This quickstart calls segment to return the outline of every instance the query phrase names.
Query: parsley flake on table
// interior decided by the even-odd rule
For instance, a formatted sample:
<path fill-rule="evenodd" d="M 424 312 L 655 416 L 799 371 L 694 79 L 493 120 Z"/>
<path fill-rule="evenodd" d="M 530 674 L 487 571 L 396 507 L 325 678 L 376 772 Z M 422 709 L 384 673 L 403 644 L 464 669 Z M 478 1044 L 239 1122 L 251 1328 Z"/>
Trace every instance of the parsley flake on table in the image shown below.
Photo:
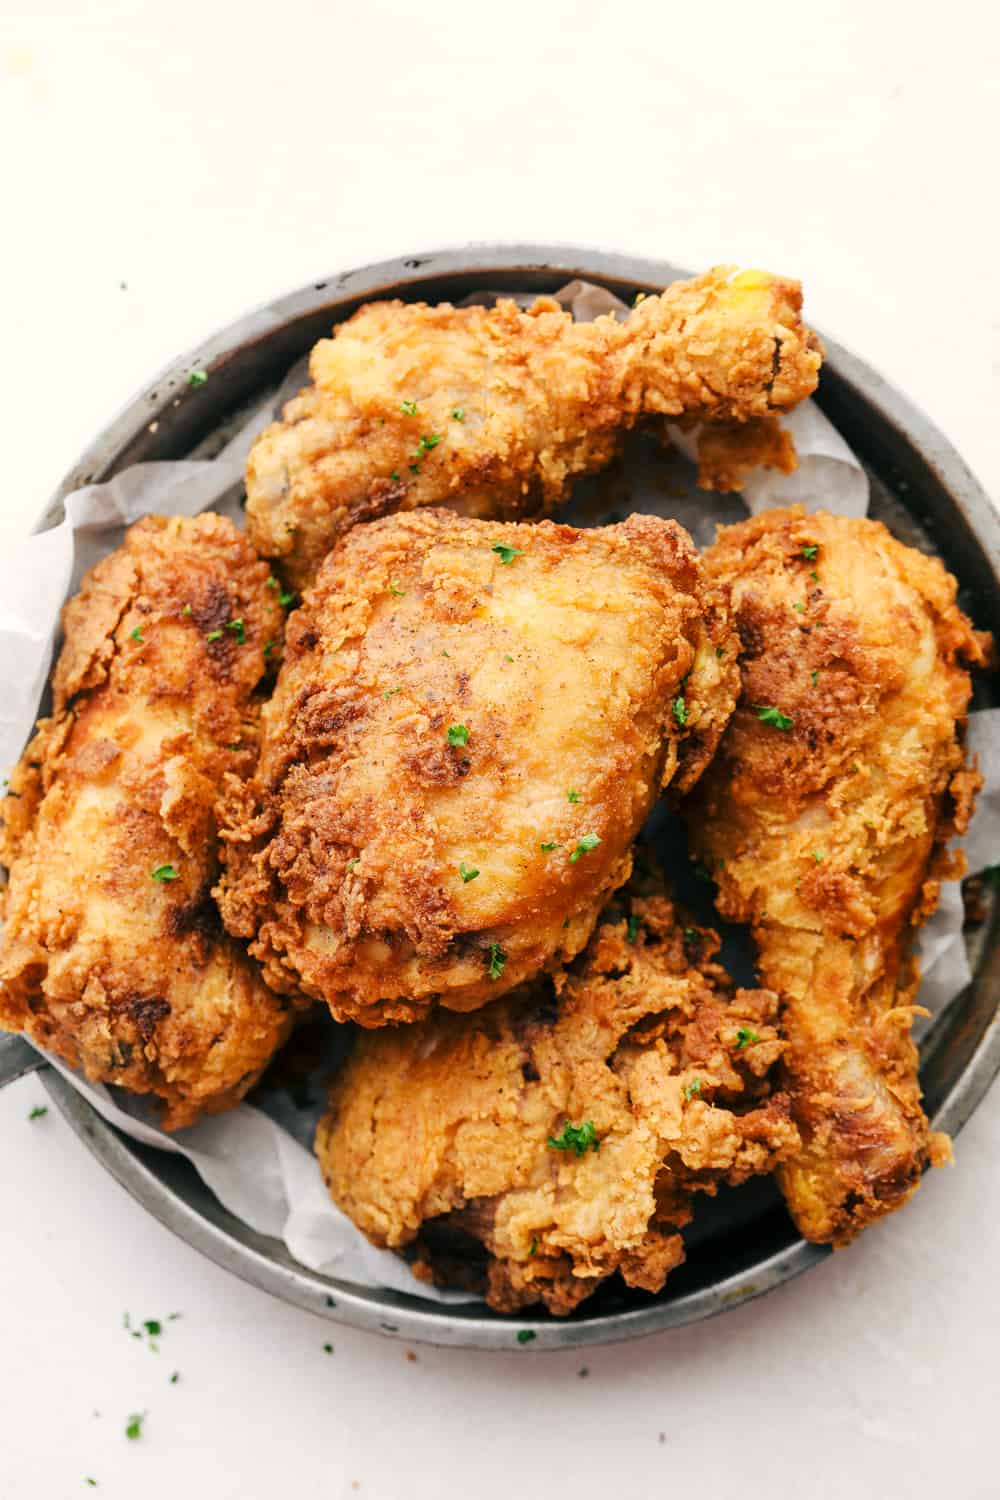
<path fill-rule="evenodd" d="M 169 1383 L 173 1385 L 178 1383 L 179 1377 L 179 1371 L 174 1371 L 169 1378 Z"/>
<path fill-rule="evenodd" d="M 508 565 L 512 563 L 517 556 L 523 555 L 523 550 L 510 545 L 499 542 L 492 545 L 491 551 L 498 555 L 502 565 Z"/>
<path fill-rule="evenodd" d="M 468 742 L 470 735 L 468 727 L 463 724 L 451 724 L 447 731 L 447 740 L 450 746 L 465 746 Z"/>
<path fill-rule="evenodd" d="M 170 882 L 179 878 L 179 871 L 171 864 L 165 864 L 158 867 L 151 872 L 151 878 L 158 883 Z"/>
<path fill-rule="evenodd" d="M 802 548 L 800 555 L 804 559 L 812 561 L 816 559 L 818 552 L 818 545 L 807 545 Z"/>
<path fill-rule="evenodd" d="M 675 720 L 679 726 L 684 727 L 688 721 L 688 713 L 685 700 L 683 696 L 679 696 L 673 700 L 672 709 L 673 715 Z"/>
<path fill-rule="evenodd" d="M 324 1343 L 323 1349 L 326 1354 L 331 1355 L 334 1353 L 334 1346 L 330 1343 Z"/>
<path fill-rule="evenodd" d="M 464 885 L 479 877 L 480 872 L 478 868 L 467 866 L 463 860 L 459 866 L 459 872 Z"/>
<path fill-rule="evenodd" d="M 552 1150 L 571 1151 L 578 1157 L 585 1155 L 588 1150 L 598 1151 L 600 1143 L 594 1123 L 589 1120 L 576 1127 L 567 1120 L 559 1137 L 548 1136 L 547 1144 Z"/>
<path fill-rule="evenodd" d="M 93 1487 L 97 1487 L 98 1482 L 93 1478 L 88 1475 L 85 1479 L 85 1482 L 88 1486 Z"/>
<path fill-rule="evenodd" d="M 162 1325 L 160 1321 L 155 1319 L 144 1320 L 142 1326 L 150 1337 L 158 1337 L 162 1332 Z"/>
<path fill-rule="evenodd" d="M 48 1106 L 36 1106 L 31 1109 L 27 1118 L 31 1121 L 44 1117 L 48 1112 Z"/>
<path fill-rule="evenodd" d="M 694 1096 L 700 1096 L 702 1087 L 702 1082 L 700 1078 L 696 1078 L 690 1083 L 685 1085 L 683 1091 L 685 1100 L 689 1102 Z"/>
<path fill-rule="evenodd" d="M 415 416 L 417 411 L 417 404 L 413 401 L 403 401 L 400 408 L 403 413 L 409 416 Z"/>
<path fill-rule="evenodd" d="M 192 387 L 198 387 L 203 385 L 208 381 L 208 373 L 201 368 L 190 371 L 188 378 L 188 384 Z"/>
<path fill-rule="evenodd" d="M 489 956 L 488 971 L 490 979 L 497 980 L 501 977 L 508 958 L 500 944 L 494 942 L 489 945 L 488 952 Z"/>
<path fill-rule="evenodd" d="M 147 1414 L 146 1412 L 130 1414 L 125 1430 L 125 1436 L 130 1440 L 137 1440 L 141 1435 L 143 1423 Z"/>
<path fill-rule="evenodd" d="M 626 941 L 634 946 L 641 924 L 640 918 L 634 915 L 630 915 L 627 921 L 626 928 Z"/>
<path fill-rule="evenodd" d="M 130 633 L 130 639 L 143 644 L 144 638 L 139 627 L 135 627 Z"/>
<path fill-rule="evenodd" d="M 601 842 L 599 836 L 591 833 L 581 837 L 575 848 L 570 855 L 570 863 L 574 863 L 578 861 L 582 854 L 589 852 L 598 847 Z"/>
<path fill-rule="evenodd" d="M 737 1049 L 742 1050 L 747 1046 L 752 1044 L 759 1043 L 761 1039 L 758 1033 L 750 1027 L 742 1026 L 738 1028 L 736 1042 Z"/>
<path fill-rule="evenodd" d="M 465 415 L 465 409 L 461 407 L 456 407 L 451 410 L 451 415 L 453 419 L 460 422 L 464 421 Z"/>
<path fill-rule="evenodd" d="M 581 794 L 577 791 L 573 789 L 569 789 L 566 793 L 567 799 L 571 804 L 578 804 L 581 800 Z"/>
<path fill-rule="evenodd" d="M 542 852 L 549 853 L 561 847 L 560 841 L 552 841 L 542 842 L 539 847 Z"/>
<path fill-rule="evenodd" d="M 786 731 L 792 727 L 793 721 L 791 717 L 786 715 L 776 707 L 772 706 L 756 705 L 757 717 L 761 722 L 782 731 Z"/>
<path fill-rule="evenodd" d="M 517 1340 L 519 1344 L 523 1345 L 533 1341 L 536 1337 L 535 1331 L 528 1329 L 521 1329 L 517 1335 Z"/>

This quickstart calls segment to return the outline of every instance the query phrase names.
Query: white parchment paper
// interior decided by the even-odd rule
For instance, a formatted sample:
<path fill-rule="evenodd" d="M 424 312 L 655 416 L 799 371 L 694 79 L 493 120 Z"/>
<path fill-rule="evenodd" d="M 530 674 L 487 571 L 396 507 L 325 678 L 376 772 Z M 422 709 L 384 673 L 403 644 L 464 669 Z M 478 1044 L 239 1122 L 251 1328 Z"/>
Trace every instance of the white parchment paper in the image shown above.
<path fill-rule="evenodd" d="M 307 379 L 305 361 L 299 361 L 273 399 L 261 404 L 215 460 L 136 464 L 106 484 L 90 485 L 69 495 L 61 523 L 12 547 L 0 561 L 0 659 L 4 664 L 4 691 L 0 700 L 0 767 L 14 765 L 41 710 L 59 631 L 59 611 L 88 568 L 120 544 L 125 528 L 147 513 L 190 515 L 212 507 L 239 521 L 244 459 L 258 433 Z M 321 1103 L 297 1106 L 289 1098 L 263 1097 L 261 1107 L 244 1104 L 230 1113 L 169 1136 L 157 1128 L 149 1102 L 87 1081 L 52 1059 L 54 1065 L 109 1122 L 144 1144 L 185 1155 L 225 1207 L 257 1232 L 281 1239 L 294 1257 L 307 1268 L 358 1284 L 388 1287 L 439 1302 L 469 1301 L 468 1294 L 439 1291 L 417 1281 L 401 1258 L 373 1248 L 330 1201 L 309 1146 Z M 581 484 L 563 515 L 575 524 L 596 525 L 632 510 L 677 517 L 703 545 L 711 540 L 715 523 L 734 521 L 747 512 L 740 500 L 696 490 L 689 465 L 665 456 L 658 444 L 640 436 L 628 444 L 621 467 L 610 476 Z M 817 407 L 808 401 L 786 420 L 795 438 L 800 466 L 791 476 L 757 470 L 747 481 L 742 499 L 752 511 L 795 503 L 856 516 L 867 512 L 869 483 L 862 467 Z M 962 933 L 961 888 L 946 883 L 939 910 L 922 931 L 920 945 L 924 977 L 918 1000 L 938 1016 L 971 978 Z M 971 873 L 992 863 L 1000 846 L 1000 709 L 971 715 L 968 736 L 987 779 L 965 845 Z M 623 316 L 628 309 L 604 290 L 576 281 L 557 295 L 580 319 L 605 312 Z M 691 458 L 696 453 L 697 433 L 671 432 L 677 447 Z M 470 300 L 493 300 L 487 291 Z"/>

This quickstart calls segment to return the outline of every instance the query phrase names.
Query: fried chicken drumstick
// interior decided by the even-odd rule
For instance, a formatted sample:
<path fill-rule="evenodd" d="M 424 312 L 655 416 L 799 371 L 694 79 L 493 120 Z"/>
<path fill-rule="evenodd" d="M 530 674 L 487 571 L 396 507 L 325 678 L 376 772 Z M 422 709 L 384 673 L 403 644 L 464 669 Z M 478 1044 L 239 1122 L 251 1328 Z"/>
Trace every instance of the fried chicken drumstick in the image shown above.
<path fill-rule="evenodd" d="M 260 554 L 276 559 L 290 582 L 300 589 L 311 581 L 325 553 L 352 524 L 397 511 L 444 504 L 468 516 L 514 520 L 548 512 L 566 498 L 573 478 L 605 467 L 616 454 L 623 433 L 645 415 L 743 423 L 788 410 L 814 390 L 822 357 L 818 339 L 801 322 L 802 293 L 798 282 L 759 273 L 720 268 L 642 300 L 623 323 L 608 315 L 580 324 L 548 297 L 524 313 L 506 299 L 493 308 L 380 302 L 368 304 L 312 349 L 312 386 L 302 391 L 256 442 L 247 464 L 247 520 L 250 537 Z"/>
<path fill-rule="evenodd" d="M 165 1128 L 177 1128 L 238 1103 L 290 1029 L 290 1002 L 270 992 L 252 963 L 223 932 L 209 894 L 216 872 L 214 800 L 224 772 L 253 762 L 259 707 L 255 694 L 266 668 L 264 643 L 281 635 L 281 611 L 267 583 L 268 571 L 230 522 L 208 513 L 192 520 L 149 518 L 130 528 L 122 547 L 92 569 L 62 615 L 66 641 L 53 675 L 53 716 L 41 722 L 3 801 L 3 861 L 9 869 L 0 952 L 0 1025 L 27 1035 L 92 1078 L 160 1098 Z"/>
<path fill-rule="evenodd" d="M 811 1240 L 845 1244 L 864 1226 L 901 1205 L 916 1190 L 925 1166 L 949 1157 L 948 1141 L 931 1133 L 921 1103 L 917 1051 L 909 1032 L 919 974 L 908 947 L 915 928 L 936 905 L 940 879 L 950 872 L 942 844 L 965 825 L 980 778 L 964 766 L 959 732 L 971 693 L 967 664 L 983 663 L 985 643 L 955 605 L 956 584 L 939 562 L 899 543 L 877 522 L 793 511 L 774 511 L 724 530 L 704 559 L 711 578 L 728 592 L 743 647 L 741 704 L 702 785 L 686 808 L 692 844 L 719 884 L 718 908 L 725 917 L 752 925 L 762 981 L 781 996 L 783 1034 L 790 1044 L 781 1064 L 803 1145 L 777 1172 L 791 1212 L 802 1233 Z"/>
<path fill-rule="evenodd" d="M 270 982 L 326 1001 L 335 1016 L 371 1026 L 418 1019 L 435 1006 L 471 1010 L 581 951 L 607 898 L 630 874 L 630 846 L 662 787 L 689 788 L 711 755 L 734 706 L 739 680 L 736 637 L 702 586 L 701 560 L 677 523 L 635 515 L 619 526 L 581 531 L 549 522 L 507 526 L 463 519 L 447 511 L 423 510 L 356 527 L 335 549 L 288 627 L 286 654 L 273 698 L 264 710 L 261 758 L 256 776 L 245 785 L 231 781 L 222 828 L 226 867 L 218 898 L 229 931 L 249 941 Z"/>
<path fill-rule="evenodd" d="M 627 887 L 607 910 L 584 955 L 567 971 L 534 982 L 470 1016 L 438 1015 L 416 1026 L 364 1033 L 332 1089 L 330 1112 L 318 1128 L 316 1148 L 333 1199 L 376 1245 L 407 1250 L 424 1279 L 484 1292 L 489 1305 L 505 1313 L 541 1301 L 554 1314 L 566 1314 L 617 1270 L 629 1285 L 656 1292 L 685 1255 L 680 1230 L 690 1220 L 693 1195 L 767 1171 L 797 1140 L 785 1097 L 770 1093 L 766 1075 L 783 1048 L 775 1028 L 776 997 L 764 991 L 735 990 L 711 957 L 718 944 L 714 933 L 684 926 L 655 875 Z"/>

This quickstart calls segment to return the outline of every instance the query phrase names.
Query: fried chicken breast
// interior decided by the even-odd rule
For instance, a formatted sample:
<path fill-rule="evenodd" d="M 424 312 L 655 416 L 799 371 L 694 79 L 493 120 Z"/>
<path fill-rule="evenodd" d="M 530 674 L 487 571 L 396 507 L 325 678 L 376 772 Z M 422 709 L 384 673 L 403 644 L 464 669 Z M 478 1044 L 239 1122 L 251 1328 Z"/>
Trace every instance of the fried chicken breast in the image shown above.
<path fill-rule="evenodd" d="M 289 626 L 284 664 L 264 715 L 260 768 L 249 784 L 230 783 L 222 827 L 226 867 L 218 898 L 229 931 L 248 940 L 273 986 L 297 988 L 327 1002 L 335 1016 L 371 1026 L 419 1018 L 435 1006 L 469 1010 L 580 952 L 609 894 L 628 878 L 632 841 L 663 786 L 690 787 L 714 749 L 739 691 L 735 637 L 703 586 L 700 560 L 685 532 L 674 522 L 639 516 L 601 530 L 472 522 L 445 511 L 423 510 L 356 527 L 331 554 Z"/>
<path fill-rule="evenodd" d="M 253 763 L 266 642 L 279 639 L 283 620 L 266 569 L 230 522 L 207 513 L 194 519 L 149 518 L 130 528 L 122 547 L 95 566 L 62 614 L 66 641 L 53 675 L 53 715 L 40 723 L 3 800 L 3 861 L 9 870 L 0 953 L 0 1026 L 25 1034 L 92 1078 L 159 1097 L 166 1129 L 178 1128 L 235 1104 L 252 1084 L 290 1027 L 291 1003 L 269 991 L 252 962 L 222 930 L 210 894 L 216 871 L 214 800 L 224 772 Z"/>
<path fill-rule="evenodd" d="M 505 1313 L 542 1301 L 551 1313 L 567 1314 L 617 1270 L 629 1285 L 656 1292 L 685 1254 L 680 1230 L 691 1217 L 691 1197 L 766 1171 L 798 1141 L 785 1098 L 768 1090 L 768 1071 L 783 1049 L 775 1028 L 776 997 L 764 991 L 735 990 L 711 957 L 718 944 L 714 933 L 685 926 L 656 877 L 632 883 L 607 910 L 584 955 L 568 970 L 537 981 L 469 1016 L 438 1015 L 416 1026 L 363 1034 L 333 1086 L 329 1112 L 318 1129 L 316 1151 L 333 1200 L 379 1247 L 407 1248 L 418 1274 L 436 1282 L 484 1292 L 490 1305 Z"/>
<path fill-rule="evenodd" d="M 718 908 L 726 918 L 751 924 L 762 980 L 782 997 L 782 1030 L 789 1043 L 782 1067 L 803 1146 L 779 1168 L 779 1179 L 798 1228 L 808 1239 L 844 1244 L 867 1224 L 901 1205 L 916 1189 L 925 1165 L 949 1158 L 948 1140 L 931 1132 L 921 1104 L 917 1051 L 909 1033 L 919 975 L 908 947 L 915 928 L 936 905 L 940 878 L 961 871 L 943 855 L 943 841 L 966 825 L 979 777 L 964 766 L 960 732 L 971 690 L 966 664 L 983 663 L 985 643 L 955 605 L 956 584 L 938 561 L 898 543 L 880 523 L 796 510 L 770 512 L 722 531 L 705 560 L 711 578 L 728 592 L 743 647 L 741 705 L 687 814 L 692 843 L 718 882 Z"/>
<path fill-rule="evenodd" d="M 579 323 L 547 297 L 525 313 L 507 299 L 492 308 L 377 301 L 363 307 L 311 352 L 312 384 L 286 406 L 282 419 L 264 431 L 249 455 L 246 475 L 248 532 L 258 552 L 276 560 L 297 589 L 309 584 L 326 552 L 352 524 L 389 513 L 442 503 L 472 517 L 515 520 L 548 512 L 566 498 L 571 480 L 609 464 L 624 432 L 645 415 L 740 423 L 790 409 L 814 390 L 822 357 L 819 341 L 802 323 L 800 285 L 765 273 L 719 268 L 642 300 L 624 323 L 609 316 Z"/>

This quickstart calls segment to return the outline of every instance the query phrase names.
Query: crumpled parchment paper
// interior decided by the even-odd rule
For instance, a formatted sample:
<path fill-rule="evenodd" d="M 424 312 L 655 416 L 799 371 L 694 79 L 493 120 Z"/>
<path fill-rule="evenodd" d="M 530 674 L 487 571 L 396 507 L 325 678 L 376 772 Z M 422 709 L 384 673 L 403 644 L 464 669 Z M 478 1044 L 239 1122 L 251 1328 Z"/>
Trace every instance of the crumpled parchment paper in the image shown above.
<path fill-rule="evenodd" d="M 138 464 L 106 483 L 87 486 L 68 496 L 61 523 L 10 548 L 0 562 L 0 658 L 4 663 L 4 692 L 0 701 L 0 767 L 14 765 L 42 708 L 59 629 L 59 611 L 88 568 L 120 544 L 125 528 L 147 513 L 192 514 L 211 507 L 239 521 L 244 460 L 255 437 L 308 378 L 305 360 L 297 363 L 273 398 L 261 404 L 216 459 Z M 277 1237 L 303 1266 L 356 1284 L 385 1286 L 439 1302 L 469 1301 L 468 1293 L 441 1291 L 419 1282 L 396 1254 L 374 1249 L 330 1201 L 309 1146 L 322 1106 L 322 1060 L 309 1105 L 272 1091 L 262 1097 L 262 1108 L 245 1103 L 234 1111 L 169 1136 L 157 1128 L 149 1102 L 85 1080 L 54 1059 L 54 1065 L 110 1123 L 144 1144 L 185 1155 L 223 1206 L 257 1232 Z M 676 517 L 702 546 L 711 541 L 716 523 L 736 520 L 747 512 L 796 503 L 856 516 L 868 511 L 868 477 L 848 447 L 813 402 L 806 402 L 785 420 L 795 438 L 800 467 L 790 476 L 760 470 L 749 476 L 741 500 L 695 489 L 690 464 L 669 455 L 653 440 L 638 436 L 628 443 L 620 471 L 581 483 L 560 518 L 579 525 L 601 524 L 632 510 Z M 945 884 L 939 909 L 920 934 L 924 977 L 918 999 L 937 1017 L 971 979 L 963 936 L 960 886 Z M 990 864 L 1000 843 L 1000 709 L 970 715 L 969 740 L 987 779 L 965 846 L 971 874 Z M 603 289 L 575 281 L 556 295 L 580 319 L 628 309 Z M 690 458 L 696 453 L 697 433 L 670 429 L 674 445 Z M 468 300 L 492 301 L 486 291 Z"/>

